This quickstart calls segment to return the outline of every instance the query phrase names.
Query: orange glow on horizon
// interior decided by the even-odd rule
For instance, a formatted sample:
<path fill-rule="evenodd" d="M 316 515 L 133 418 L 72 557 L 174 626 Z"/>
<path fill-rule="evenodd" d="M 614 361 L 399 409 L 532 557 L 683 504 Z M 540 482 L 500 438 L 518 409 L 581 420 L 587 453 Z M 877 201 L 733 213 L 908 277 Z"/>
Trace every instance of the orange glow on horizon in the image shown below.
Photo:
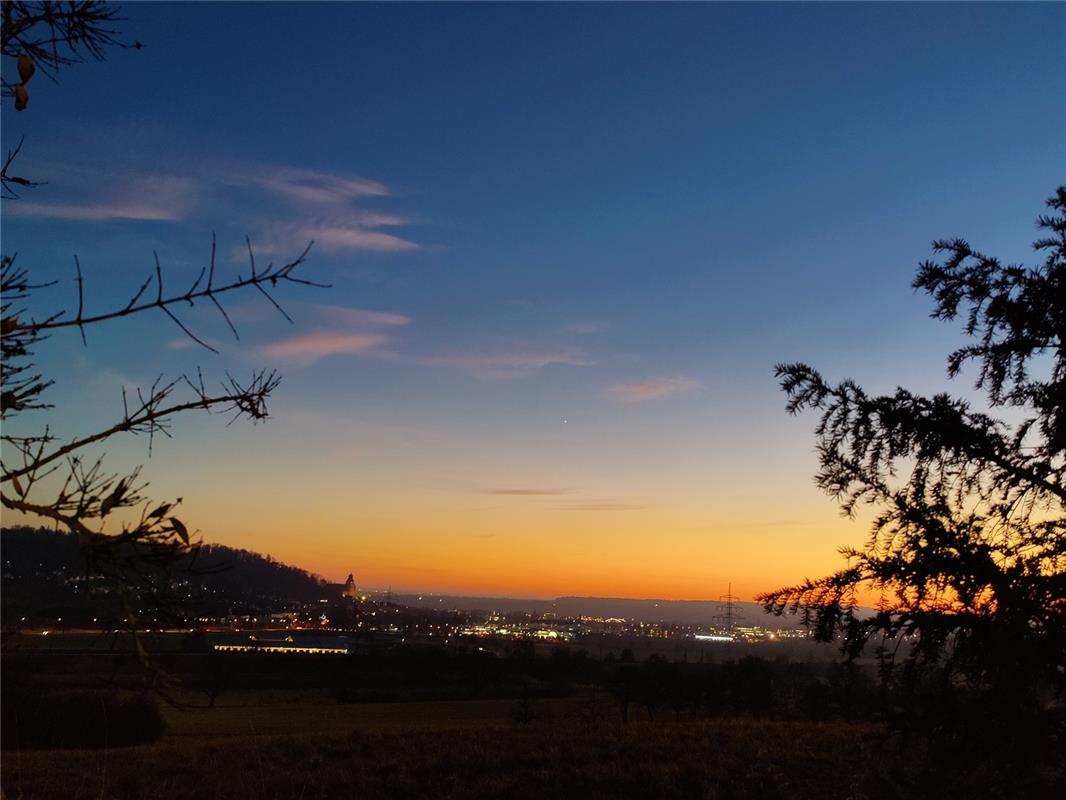
<path fill-rule="evenodd" d="M 717 600 L 732 583 L 732 593 L 748 602 L 761 593 L 829 574 L 843 566 L 837 548 L 865 541 L 868 522 L 841 519 L 834 505 L 810 486 L 811 461 L 758 458 L 748 446 L 733 452 L 712 449 L 694 437 L 679 440 L 651 427 L 624 444 L 606 433 L 582 432 L 583 440 L 534 438 L 522 446 L 500 442 L 496 434 L 477 437 L 390 426 L 363 425 L 291 410 L 265 429 L 227 429 L 223 448 L 213 430 L 167 441 L 161 459 L 150 464 L 153 497 L 184 497 L 180 514 L 203 541 L 252 550 L 339 583 L 352 571 L 360 586 L 449 594 L 540 598 L 591 596 L 678 600 Z M 127 449 L 117 445 L 108 459 L 144 460 L 136 441 Z"/>
<path fill-rule="evenodd" d="M 586 512 L 570 512 L 527 508 L 521 516 L 510 510 L 426 513 L 426 517 L 372 514 L 344 525 L 324 510 L 286 522 L 277 516 L 268 528 L 243 529 L 235 519 L 203 531 L 204 539 L 262 552 L 338 583 L 351 571 L 361 586 L 457 595 L 551 598 L 562 596 L 587 596 L 677 600 L 716 600 L 731 584 L 734 595 L 751 602 L 757 594 L 828 574 L 842 566 L 836 547 L 861 538 L 864 528 L 831 514 L 823 523 L 785 526 L 754 532 L 746 525 L 709 525 L 680 514 L 657 510 Z"/>

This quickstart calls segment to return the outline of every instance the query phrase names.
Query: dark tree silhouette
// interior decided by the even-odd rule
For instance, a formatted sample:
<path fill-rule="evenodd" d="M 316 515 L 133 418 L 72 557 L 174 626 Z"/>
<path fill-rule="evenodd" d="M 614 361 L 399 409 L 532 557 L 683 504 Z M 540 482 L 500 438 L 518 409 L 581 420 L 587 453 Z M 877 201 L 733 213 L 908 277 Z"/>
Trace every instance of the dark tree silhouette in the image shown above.
<path fill-rule="evenodd" d="M 167 608 L 170 567 L 196 553 L 196 535 L 176 513 L 180 500 L 153 502 L 145 496 L 139 468 L 123 475 L 106 472 L 98 448 L 120 434 L 146 434 L 150 445 L 157 433 L 167 436 L 174 416 L 199 409 L 257 421 L 267 418 L 266 401 L 281 379 L 274 371 L 260 370 L 241 380 L 229 374 L 213 386 L 200 373 L 158 380 L 129 398 L 123 389 L 121 414 L 107 427 L 60 441 L 46 422 L 30 426 L 14 420 L 23 412 L 51 408 L 44 396 L 55 380 L 33 364 L 34 351 L 48 336 L 78 329 L 84 343 L 86 328 L 131 315 L 159 312 L 180 328 L 193 342 L 215 352 L 177 316 L 177 310 L 200 299 L 214 305 L 236 338 L 237 333 L 219 298 L 242 289 L 260 292 L 291 323 L 271 292 L 283 285 L 321 286 L 298 275 L 310 246 L 287 264 L 258 266 L 248 242 L 249 271 L 228 282 L 216 279 L 214 241 L 208 262 L 188 289 L 169 290 L 158 256 L 128 302 L 92 314 L 85 308 L 81 265 L 75 257 L 76 310 L 62 310 L 38 319 L 25 306 L 33 290 L 41 288 L 12 254 L 0 257 L 0 328 L 2 347 L 0 378 L 0 419 L 4 425 L 0 463 L 0 502 L 6 508 L 46 520 L 75 534 L 86 549 L 89 570 L 112 579 L 125 606 L 129 625 L 136 628 L 135 604 Z M 108 46 L 123 46 L 110 26 L 119 19 L 116 6 L 91 1 L 60 3 L 3 3 L 2 55 L 16 60 L 21 83 L 17 86 L 4 82 L 4 99 L 14 98 L 18 110 L 25 108 L 25 95 L 19 93 L 38 67 L 51 78 L 59 68 L 80 62 L 87 55 L 100 60 Z M 4 162 L 3 187 L 13 195 L 13 186 L 30 187 L 37 183 L 8 174 L 18 147 Z"/>
<path fill-rule="evenodd" d="M 27 108 L 30 98 L 28 86 L 38 72 L 54 82 L 62 68 L 85 62 L 87 58 L 103 61 L 109 48 L 142 48 L 139 42 L 128 43 L 123 41 L 113 26 L 122 20 L 119 6 L 97 0 L 71 0 L 67 2 L 19 2 L 15 0 L 3 0 L 0 28 L 0 55 L 11 60 L 13 69 L 6 69 L 0 81 L 0 95 L 4 100 L 13 99 L 15 110 L 21 111 Z M 33 188 L 41 184 L 37 181 L 14 173 L 14 163 L 23 144 L 21 140 L 7 154 L 0 168 L 0 185 L 4 199 L 17 199 L 19 189 Z"/>
<path fill-rule="evenodd" d="M 942 259 L 923 262 L 912 285 L 934 298 L 934 319 L 961 320 L 973 342 L 948 356 L 948 374 L 955 378 L 971 360 L 978 366 L 976 386 L 987 398 L 986 410 L 944 393 L 927 398 L 901 388 L 889 396 L 871 396 L 850 380 L 832 386 L 807 364 L 780 364 L 776 370 L 792 413 L 815 408 L 821 415 L 816 431 L 820 468 L 815 481 L 850 515 L 862 504 L 878 509 L 866 547 L 841 549 L 848 565 L 830 576 L 765 593 L 758 598 L 769 612 L 802 612 L 804 621 L 821 641 L 841 638 L 847 656 L 857 657 L 870 642 L 880 646 L 887 676 L 903 685 L 935 685 L 939 694 L 978 701 L 965 705 L 999 715 L 1061 710 L 1066 680 L 1066 361 L 1066 188 L 1059 188 L 1037 223 L 1042 236 L 1033 247 L 1045 259 L 1039 267 L 1006 265 L 958 239 L 934 242 L 933 249 Z M 857 608 L 861 590 L 883 597 L 879 610 L 872 615 Z"/>
<path fill-rule="evenodd" d="M 50 408 L 43 397 L 54 382 L 30 362 L 35 346 L 53 332 L 102 324 L 115 318 L 157 309 L 176 323 L 193 341 L 204 343 L 177 318 L 171 308 L 199 297 L 211 300 L 226 317 L 217 296 L 251 286 L 264 292 L 280 283 L 314 284 L 292 274 L 302 265 L 307 251 L 285 265 L 257 269 L 252 258 L 249 274 L 218 286 L 214 282 L 214 247 L 211 260 L 189 290 L 166 294 L 159 265 L 128 304 L 100 314 L 87 315 L 80 303 L 76 315 L 61 311 L 40 320 L 30 316 L 20 305 L 35 287 L 11 256 L 1 258 L 3 303 L 0 309 L 3 363 L 0 374 L 0 417 L 5 425 L 0 472 L 0 499 L 4 507 L 49 520 L 80 536 L 89 556 L 89 568 L 112 578 L 124 597 L 131 592 L 143 600 L 165 597 L 169 567 L 196 546 L 188 525 L 177 516 L 179 501 L 149 502 L 139 468 L 121 476 L 105 471 L 102 456 L 86 457 L 96 447 L 121 434 L 147 434 L 150 443 L 157 434 L 167 435 L 174 416 L 198 410 L 261 421 L 267 417 L 266 401 L 281 379 L 274 371 L 259 370 L 243 381 L 228 374 L 216 389 L 209 388 L 201 372 L 156 382 L 129 398 L 123 389 L 121 413 L 114 423 L 102 429 L 60 441 L 47 426 L 22 435 L 8 427 L 21 411 Z M 137 302 L 150 283 L 155 285 L 155 297 L 145 302 Z M 130 624 L 136 624 L 130 609 Z"/>
<path fill-rule="evenodd" d="M 142 47 L 138 41 L 127 45 L 112 25 L 121 21 L 120 6 L 98 0 L 82 0 L 27 2 L 4 0 L 2 15 L 2 56 L 16 59 L 19 81 L 15 83 L 4 77 L 2 81 L 2 97 L 16 99 L 16 110 L 23 110 L 29 100 L 26 87 L 38 69 L 53 81 L 61 68 L 84 62 L 88 57 L 98 61 L 104 60 L 107 49 L 114 47 Z"/>

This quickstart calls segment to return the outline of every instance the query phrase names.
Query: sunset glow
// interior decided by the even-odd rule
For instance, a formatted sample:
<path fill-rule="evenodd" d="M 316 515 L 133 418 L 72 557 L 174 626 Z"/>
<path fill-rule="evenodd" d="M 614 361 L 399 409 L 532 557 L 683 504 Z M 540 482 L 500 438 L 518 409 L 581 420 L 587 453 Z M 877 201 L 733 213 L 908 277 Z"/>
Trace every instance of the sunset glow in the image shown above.
<path fill-rule="evenodd" d="M 854 378 L 873 392 L 908 387 L 966 394 L 974 376 L 947 381 L 943 357 L 959 341 L 909 285 L 934 236 L 979 235 L 984 250 L 1024 261 L 1034 219 L 1066 158 L 1062 5 L 764 7 L 755 5 L 436 6 L 312 4 L 295 7 L 284 4 L 130 4 L 128 37 L 149 43 L 36 85 L 20 167 L 48 183 L 3 206 L 3 239 L 48 287 L 32 298 L 38 316 L 76 306 L 75 254 L 85 274 L 85 304 L 96 312 L 124 305 L 159 262 L 174 287 L 192 284 L 217 240 L 218 269 L 227 279 L 250 270 L 246 235 L 260 267 L 294 258 L 313 240 L 305 276 L 331 288 L 286 288 L 277 295 L 292 325 L 253 290 L 226 303 L 239 341 L 210 302 L 178 310 L 180 319 L 220 355 L 198 346 L 161 313 L 96 327 L 84 347 L 74 329 L 41 344 L 37 359 L 55 378 L 48 420 L 60 439 L 107 424 L 121 413 L 121 392 L 201 369 L 207 382 L 275 367 L 283 376 L 264 426 L 212 415 L 182 415 L 167 438 L 127 437 L 106 448 L 113 472 L 143 462 L 153 497 L 176 498 L 203 540 L 257 551 L 339 582 L 351 571 L 361 586 L 473 595 L 715 599 L 731 588 L 741 599 L 838 568 L 837 547 L 865 541 L 869 519 L 847 519 L 815 487 L 814 418 L 786 415 L 773 364 L 803 359 L 835 379 Z M 946 53 L 944 29 L 968 46 Z M 4 525 L 40 521 L 4 511 Z"/>

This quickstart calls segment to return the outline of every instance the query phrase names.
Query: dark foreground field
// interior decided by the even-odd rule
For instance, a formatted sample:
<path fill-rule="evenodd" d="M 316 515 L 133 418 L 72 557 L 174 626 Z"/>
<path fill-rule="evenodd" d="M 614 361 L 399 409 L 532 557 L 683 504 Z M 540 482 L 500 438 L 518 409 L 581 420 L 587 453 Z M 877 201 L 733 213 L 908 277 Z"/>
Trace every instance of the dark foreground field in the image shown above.
<path fill-rule="evenodd" d="M 503 705 L 481 704 L 464 709 L 460 704 L 397 704 L 391 712 L 385 705 L 359 713 L 360 721 L 339 733 L 342 720 L 323 714 L 324 733 L 278 733 L 288 723 L 292 729 L 313 729 L 314 704 L 287 719 L 281 706 L 274 715 L 261 711 L 246 718 L 236 709 L 217 709 L 213 732 L 201 716 L 170 725 L 170 733 L 156 744 L 97 750 L 42 750 L 4 753 L 3 797 L 80 799 L 155 798 L 162 800 L 218 798 L 311 800 L 317 798 L 776 798 L 1050 797 L 1063 788 L 1050 777 L 1039 784 L 1020 785 L 998 769 L 963 764 L 933 767 L 920 748 L 902 746 L 874 725 L 750 721 L 587 723 L 561 719 L 520 724 L 505 720 Z M 448 725 L 442 716 L 466 715 Z"/>
<path fill-rule="evenodd" d="M 357 732 L 287 736 L 168 737 L 159 744 L 101 751 L 41 751 L 6 754 L 3 773 L 4 793 L 9 798 L 261 798 L 431 798 L 655 797 L 750 798 L 894 796 L 877 791 L 886 777 L 877 773 L 872 728 L 851 726 L 722 722 L 667 724 L 644 723 L 579 725 L 575 723 L 489 725 L 474 729 Z"/>
<path fill-rule="evenodd" d="M 895 736 L 874 714 L 877 689 L 858 672 L 827 665 L 749 658 L 727 663 L 607 662 L 557 649 L 548 657 L 407 649 L 340 658 L 236 654 L 235 658 L 180 648 L 157 654 L 172 679 L 171 706 L 143 687 L 144 669 L 125 651 L 15 649 L 9 644 L 3 667 L 2 791 L 6 800 L 131 800 L 377 798 L 546 798 L 788 798 L 880 800 L 1066 797 L 1061 758 L 1049 758 L 1019 726 L 955 723 L 965 742 Z"/>

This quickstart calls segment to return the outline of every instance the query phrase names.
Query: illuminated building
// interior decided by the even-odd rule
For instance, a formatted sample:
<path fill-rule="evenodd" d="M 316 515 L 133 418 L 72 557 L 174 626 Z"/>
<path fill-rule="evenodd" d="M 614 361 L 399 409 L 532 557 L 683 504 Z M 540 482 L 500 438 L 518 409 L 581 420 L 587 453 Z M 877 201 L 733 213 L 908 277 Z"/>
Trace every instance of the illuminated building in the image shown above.
<path fill-rule="evenodd" d="M 342 597 L 346 599 L 357 600 L 359 599 L 358 591 L 354 579 L 353 574 L 349 573 L 346 580 L 342 593 Z"/>

